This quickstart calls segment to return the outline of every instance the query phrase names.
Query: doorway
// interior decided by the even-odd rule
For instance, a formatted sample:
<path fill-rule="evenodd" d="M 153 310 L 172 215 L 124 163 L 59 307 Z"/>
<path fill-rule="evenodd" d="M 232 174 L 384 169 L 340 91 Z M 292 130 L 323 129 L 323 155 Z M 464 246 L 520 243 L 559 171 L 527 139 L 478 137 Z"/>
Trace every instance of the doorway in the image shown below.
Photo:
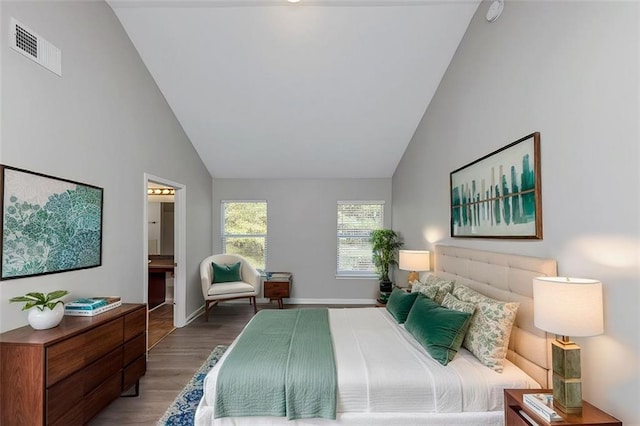
<path fill-rule="evenodd" d="M 149 316 L 149 334 L 149 348 L 153 343 L 150 336 L 157 331 L 162 334 L 164 330 L 151 330 L 157 316 L 163 317 L 165 324 L 161 327 L 168 329 L 167 333 L 186 324 L 186 273 L 184 267 L 186 244 L 186 189 L 184 185 L 164 178 L 144 173 L 145 202 L 143 212 L 144 223 L 143 234 L 144 275 L 143 280 L 143 299 L 153 311 Z M 158 188 L 161 193 L 156 194 Z"/>

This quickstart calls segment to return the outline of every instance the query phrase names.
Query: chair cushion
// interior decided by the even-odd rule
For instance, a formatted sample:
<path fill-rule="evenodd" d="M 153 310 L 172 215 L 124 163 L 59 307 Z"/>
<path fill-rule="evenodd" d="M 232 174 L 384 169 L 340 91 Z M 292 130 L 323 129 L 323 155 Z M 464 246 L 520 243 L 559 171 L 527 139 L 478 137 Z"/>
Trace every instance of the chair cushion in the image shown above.
<path fill-rule="evenodd" d="M 218 264 L 212 261 L 213 277 L 213 283 L 217 283 L 236 282 L 242 280 L 240 271 L 241 267 L 241 262 L 237 262 L 232 264 Z"/>
<path fill-rule="evenodd" d="M 216 283 L 212 284 L 209 288 L 207 295 L 212 296 L 230 294 L 234 294 L 251 293 L 255 291 L 254 287 L 247 283 L 240 281 L 234 281 L 236 282 Z"/>

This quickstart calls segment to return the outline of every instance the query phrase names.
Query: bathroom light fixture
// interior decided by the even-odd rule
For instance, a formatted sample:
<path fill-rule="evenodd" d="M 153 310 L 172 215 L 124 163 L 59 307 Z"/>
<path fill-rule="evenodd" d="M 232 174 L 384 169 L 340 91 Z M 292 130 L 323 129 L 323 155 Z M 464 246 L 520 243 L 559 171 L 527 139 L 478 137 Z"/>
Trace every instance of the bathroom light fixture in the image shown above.
<path fill-rule="evenodd" d="M 175 189 L 173 188 L 148 188 L 148 192 L 147 190 L 148 195 L 175 195 Z"/>

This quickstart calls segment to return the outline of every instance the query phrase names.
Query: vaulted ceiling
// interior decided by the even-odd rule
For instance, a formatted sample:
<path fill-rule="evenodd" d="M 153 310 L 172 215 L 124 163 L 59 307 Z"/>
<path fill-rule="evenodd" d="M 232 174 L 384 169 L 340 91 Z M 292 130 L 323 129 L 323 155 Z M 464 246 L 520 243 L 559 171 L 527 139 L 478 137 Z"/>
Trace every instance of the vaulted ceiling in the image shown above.
<path fill-rule="evenodd" d="M 283 0 L 200 0 L 194 1 L 108 0 L 146 66 L 211 174 L 215 178 L 354 178 L 391 177 L 439 84 L 481 0 L 302 0 L 294 4 Z"/>

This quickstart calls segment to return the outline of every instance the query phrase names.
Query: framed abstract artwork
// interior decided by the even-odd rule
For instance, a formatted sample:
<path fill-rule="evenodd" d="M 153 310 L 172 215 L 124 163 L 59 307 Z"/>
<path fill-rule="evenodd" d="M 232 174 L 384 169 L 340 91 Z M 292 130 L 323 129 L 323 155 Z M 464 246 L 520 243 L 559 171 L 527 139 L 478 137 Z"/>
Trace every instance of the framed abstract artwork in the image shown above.
<path fill-rule="evenodd" d="M 540 160 L 540 132 L 535 132 L 454 171 L 450 173 L 451 221 L 451 237 L 509 238 L 514 239 L 542 239 L 542 220 Z"/>
<path fill-rule="evenodd" d="M 1 222 L 2 236 L 2 257 L 0 279 L 5 280 L 96 267 L 101 265 L 103 189 L 98 187 L 16 168 L 0 164 L 1 193 L 0 198 L 2 214 Z"/>

